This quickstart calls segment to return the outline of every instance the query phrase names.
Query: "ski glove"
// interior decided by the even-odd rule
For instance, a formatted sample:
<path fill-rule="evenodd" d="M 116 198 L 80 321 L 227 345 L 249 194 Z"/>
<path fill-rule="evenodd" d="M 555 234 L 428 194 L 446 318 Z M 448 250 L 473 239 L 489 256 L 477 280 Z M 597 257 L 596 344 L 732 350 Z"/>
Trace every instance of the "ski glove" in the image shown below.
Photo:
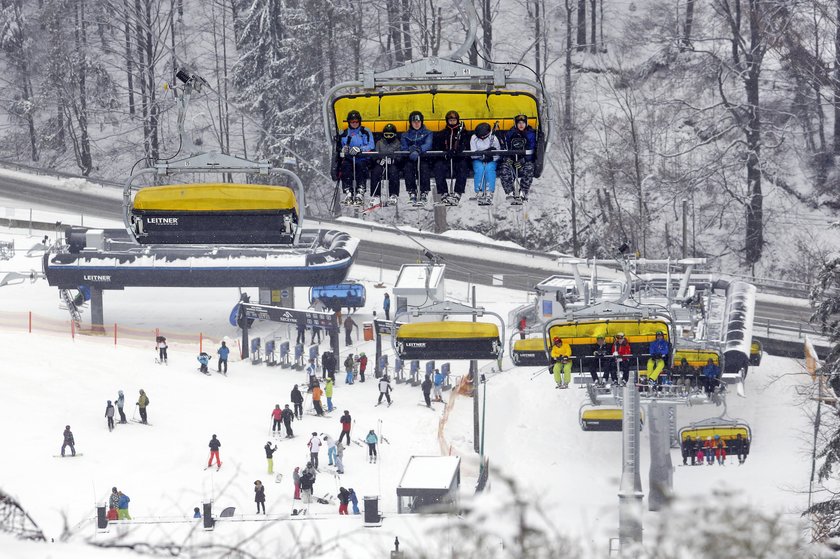
<path fill-rule="evenodd" d="M 513 162 L 513 168 L 517 170 L 521 170 L 523 165 L 522 162 L 517 160 Z"/>
<path fill-rule="evenodd" d="M 384 157 L 379 159 L 378 164 L 381 166 L 385 166 L 387 162 L 387 158 Z"/>
<path fill-rule="evenodd" d="M 494 157 L 494 155 L 490 153 L 485 153 L 482 158 L 483 161 L 485 162 L 489 162 L 493 161 Z"/>
<path fill-rule="evenodd" d="M 349 148 L 349 153 L 351 156 L 355 156 L 361 153 L 361 149 L 358 147 L 354 147 L 356 146 Z"/>
<path fill-rule="evenodd" d="M 419 151 L 416 149 L 412 149 L 409 154 L 409 159 L 413 162 L 417 161 L 419 158 Z"/>

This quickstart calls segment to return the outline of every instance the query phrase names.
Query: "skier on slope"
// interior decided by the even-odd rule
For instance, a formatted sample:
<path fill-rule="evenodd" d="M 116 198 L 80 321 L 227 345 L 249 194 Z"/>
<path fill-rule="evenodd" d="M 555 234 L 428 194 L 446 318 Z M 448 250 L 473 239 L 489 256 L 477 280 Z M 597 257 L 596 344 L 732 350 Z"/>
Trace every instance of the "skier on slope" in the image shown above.
<path fill-rule="evenodd" d="M 341 442 L 336 442 L 335 462 L 336 470 L 337 474 L 344 474 L 343 458 L 344 446 Z"/>
<path fill-rule="evenodd" d="M 392 390 L 390 382 L 388 376 L 384 375 L 379 382 L 379 392 L 380 392 L 378 400 L 377 405 L 381 404 L 383 397 L 387 399 L 388 406 L 390 406 L 392 402 L 391 400 L 390 393 Z"/>
<path fill-rule="evenodd" d="M 124 412 L 124 407 L 125 399 L 123 391 L 119 389 L 118 393 L 118 397 L 116 403 L 117 410 L 120 416 L 120 424 L 126 424 L 127 422 L 126 416 Z"/>
<path fill-rule="evenodd" d="M 144 424 L 148 424 L 148 418 L 146 409 L 150 403 L 150 400 L 144 390 L 140 388 L 137 404 L 141 418 L 141 422 Z"/>
<path fill-rule="evenodd" d="M 354 384 L 353 376 L 354 378 L 354 358 L 352 353 L 347 356 L 344 362 L 345 372 L 346 372 L 345 383 L 348 384 Z"/>
<path fill-rule="evenodd" d="M 281 415 L 286 432 L 286 438 L 290 438 L 294 437 L 293 431 L 291 427 L 291 422 L 295 419 L 295 415 L 286 403 Z"/>
<path fill-rule="evenodd" d="M 272 435 L 279 432 L 281 428 L 280 426 L 282 417 L 282 411 L 277 403 L 271 413 L 272 421 Z"/>
<path fill-rule="evenodd" d="M 353 514 L 356 515 L 360 514 L 360 511 L 358 507 L 358 499 L 355 492 L 353 488 L 349 488 L 348 490 L 350 502 L 352 505 Z"/>
<path fill-rule="evenodd" d="M 168 364 L 168 358 L 167 351 L 168 347 L 165 336 L 158 336 L 156 340 L 156 347 L 159 353 L 159 360 L 161 363 Z"/>
<path fill-rule="evenodd" d="M 349 493 L 346 488 L 340 487 L 338 495 L 339 502 L 340 502 L 338 511 L 339 515 L 348 515 L 348 505 L 350 500 Z"/>
<path fill-rule="evenodd" d="M 295 467 L 293 472 L 294 492 L 294 497 L 293 495 L 294 500 L 300 500 L 301 497 L 300 492 L 301 491 L 300 482 L 301 476 L 299 467 Z"/>
<path fill-rule="evenodd" d="M 208 366 L 209 362 L 212 357 L 205 352 L 201 352 L 197 358 L 200 364 L 200 372 L 205 374 L 209 374 Z"/>
<path fill-rule="evenodd" d="M 294 406 L 294 411 L 296 419 L 302 419 L 303 415 L 303 398 L 302 394 L 299 389 L 297 384 L 295 384 L 291 392 L 290 398 Z"/>
<path fill-rule="evenodd" d="M 434 391 L 435 401 L 439 402 L 443 402 L 442 396 L 442 392 L 443 384 L 445 380 L 445 375 L 435 368 L 434 377 L 434 388 L 433 386 Z"/>
<path fill-rule="evenodd" d="M 358 361 L 359 369 L 360 382 L 365 382 L 365 373 L 368 362 L 368 358 L 366 356 L 364 352 L 360 352 Z"/>
<path fill-rule="evenodd" d="M 107 422 L 107 424 L 109 431 L 113 431 L 114 427 L 114 407 L 111 401 L 109 399 L 106 405 L 105 415 Z"/>
<path fill-rule="evenodd" d="M 346 442 L 349 447 L 351 442 L 350 437 L 350 433 L 352 425 L 352 419 L 350 414 L 348 410 L 344 410 L 344 413 L 340 419 L 340 421 L 342 428 L 338 441 L 341 442 L 346 436 Z"/>
<path fill-rule="evenodd" d="M 61 449 L 61 456 L 64 457 L 65 455 L 65 447 L 69 446 L 73 457 L 76 455 L 75 448 L 75 442 L 73 434 L 70 429 L 70 425 L 66 425 L 65 429 L 63 433 L 63 443 Z"/>
<path fill-rule="evenodd" d="M 302 501 L 305 505 L 309 505 L 312 500 L 312 496 L 314 489 L 315 477 L 309 469 L 308 467 L 300 476 L 300 490 Z"/>
<path fill-rule="evenodd" d="M 328 465 L 335 465 L 335 457 L 337 452 L 336 445 L 336 441 L 330 435 L 326 434 L 322 437 L 327 446 L 328 458 Z"/>
<path fill-rule="evenodd" d="M 217 351 L 217 353 L 219 356 L 217 367 L 217 372 L 221 372 L 225 375 L 227 375 L 228 363 L 228 358 L 230 350 L 226 345 L 226 342 L 222 341 L 220 346 Z"/>
<path fill-rule="evenodd" d="M 265 452 L 267 461 L 268 469 L 268 474 L 273 474 L 273 454 L 277 449 L 277 445 L 272 446 L 271 442 L 269 440 L 264 447 Z"/>
<path fill-rule="evenodd" d="M 373 429 L 371 429 L 365 439 L 365 441 L 368 445 L 369 451 L 369 463 L 376 463 L 378 454 L 377 453 L 377 448 L 378 438 Z"/>
<path fill-rule="evenodd" d="M 217 464 L 217 468 L 220 468 L 222 464 L 221 465 L 219 454 L 219 450 L 221 446 L 220 442 L 217 438 L 216 434 L 213 434 L 208 446 L 209 446 L 210 450 L 210 457 L 208 463 L 207 468 L 211 467 L 214 456 Z"/>
<path fill-rule="evenodd" d="M 431 408 L 431 400 L 430 396 L 432 388 L 433 383 L 429 375 L 427 374 L 421 386 L 425 402 L 427 407 Z"/>
<path fill-rule="evenodd" d="M 322 444 L 321 440 L 316 432 L 312 432 L 312 436 L 307 445 L 309 447 L 310 453 L 311 463 L 314 469 L 318 470 L 319 464 L 319 451 Z"/>

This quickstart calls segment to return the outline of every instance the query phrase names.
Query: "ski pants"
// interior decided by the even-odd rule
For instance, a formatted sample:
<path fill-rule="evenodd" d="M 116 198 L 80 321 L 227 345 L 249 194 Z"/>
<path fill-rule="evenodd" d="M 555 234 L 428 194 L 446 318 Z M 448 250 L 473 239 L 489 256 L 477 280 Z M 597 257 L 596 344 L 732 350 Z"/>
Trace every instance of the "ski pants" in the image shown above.
<path fill-rule="evenodd" d="M 404 163 L 403 171 L 406 189 L 409 193 L 417 194 L 417 183 L 419 175 L 420 188 L 421 192 L 430 192 L 431 177 L 430 166 L 428 162 L 422 159 L 415 161 L 409 160 Z"/>
<path fill-rule="evenodd" d="M 385 162 L 385 164 L 380 164 L 376 162 L 371 166 L 370 175 L 370 192 L 371 196 L 383 196 L 381 189 L 383 181 L 387 181 L 388 187 L 388 195 L 394 195 L 399 196 L 400 192 L 400 165 L 391 158 L 382 158 L 378 161 Z M 386 161 L 391 159 L 390 164 Z"/>
<path fill-rule="evenodd" d="M 313 406 L 317 415 L 320 416 L 324 415 L 324 413 L 320 400 L 313 400 Z"/>
<path fill-rule="evenodd" d="M 479 159 L 473 159 L 474 183 L 474 189 L 476 193 L 495 193 L 496 172 L 497 161 L 485 162 Z"/>
<path fill-rule="evenodd" d="M 437 384 L 435 384 L 433 388 L 434 388 L 434 393 L 436 402 L 437 401 L 442 401 L 442 386 Z"/>
<path fill-rule="evenodd" d="M 312 489 L 304 489 L 300 490 L 302 502 L 305 504 L 311 504 L 312 494 Z"/>
<path fill-rule="evenodd" d="M 338 510 L 339 515 L 348 515 L 348 504 L 346 503 L 340 503 L 339 508 L 339 512 Z"/>
<path fill-rule="evenodd" d="M 139 407 L 139 411 L 141 418 L 142 423 L 147 423 L 147 416 L 146 407 Z"/>
<path fill-rule="evenodd" d="M 114 418 L 112 417 L 107 417 L 107 424 L 110 432 L 111 431 L 112 431 L 114 427 Z"/>
<path fill-rule="evenodd" d="M 126 423 L 127 421 L 126 415 L 125 415 L 123 407 L 118 407 L 117 410 L 120 416 L 120 423 Z"/>
<path fill-rule="evenodd" d="M 345 343 L 348 347 L 352 345 L 352 340 L 351 336 L 352 332 L 352 328 L 345 328 Z"/>
<path fill-rule="evenodd" d="M 267 458 L 268 468 L 268 474 L 273 474 L 273 458 Z"/>
<path fill-rule="evenodd" d="M 303 407 L 302 403 L 297 403 L 297 402 L 292 405 L 294 405 L 294 409 L 295 415 L 297 419 L 301 419 L 303 416 Z"/>
<path fill-rule="evenodd" d="M 327 397 L 327 412 L 332 412 L 334 408 L 333 407 L 332 401 L 332 397 Z"/>
<path fill-rule="evenodd" d="M 128 509 L 126 508 L 124 509 L 120 508 L 122 509 L 118 509 L 118 519 L 121 520 L 131 520 Z"/>
<path fill-rule="evenodd" d="M 376 443 L 367 443 L 369 448 L 369 457 L 376 457 L 377 455 Z"/>
<path fill-rule="evenodd" d="M 280 427 L 281 421 L 280 419 L 273 419 L 272 430 L 272 432 L 279 431 L 280 431 Z"/>
<path fill-rule="evenodd" d="M 569 385 L 571 381 L 571 362 L 569 361 L 565 363 L 558 361 L 554 363 L 552 370 L 555 382 L 558 385 L 564 384 Z"/>
<path fill-rule="evenodd" d="M 427 406 L 427 407 L 431 407 L 431 402 L 430 393 L 424 391 L 423 394 L 425 402 Z"/>
<path fill-rule="evenodd" d="M 378 404 L 382 402 L 383 397 L 385 397 L 389 405 L 391 404 L 391 398 L 389 393 L 385 392 L 380 392 L 380 394 L 378 400 Z"/>
<path fill-rule="evenodd" d="M 212 466 L 213 461 L 214 457 L 218 466 L 222 465 L 221 464 L 218 450 L 211 450 L 210 455 L 210 457 L 208 463 L 208 467 Z"/>
<path fill-rule="evenodd" d="M 328 448 L 328 459 L 329 465 L 333 465 L 335 463 L 335 459 L 337 455 L 337 450 L 335 446 Z"/>
<path fill-rule="evenodd" d="M 221 358 L 218 360 L 217 371 L 227 373 L 227 363 L 228 365 L 227 359 L 221 359 Z"/>
<path fill-rule="evenodd" d="M 167 348 L 163 347 L 164 348 L 159 348 L 159 357 L 160 361 L 164 362 L 168 360 L 167 352 Z"/>
<path fill-rule="evenodd" d="M 73 457 L 74 456 L 76 455 L 74 444 L 73 444 L 66 442 L 62 444 L 61 451 L 61 456 L 65 456 L 65 448 L 69 446 L 70 449 Z"/>
<path fill-rule="evenodd" d="M 505 158 L 502 162 L 498 173 L 504 190 L 506 194 L 513 194 L 515 178 L 519 178 L 519 189 L 520 195 L 527 195 L 530 189 L 534 176 L 534 165 L 533 161 L 522 161 L 519 170 L 514 167 L 516 160 L 509 158 Z"/>
<path fill-rule="evenodd" d="M 440 195 L 445 195 L 449 193 L 447 178 L 455 178 L 453 192 L 461 194 L 465 193 L 465 186 L 467 181 L 469 168 L 469 159 L 461 157 L 447 159 L 440 159 L 435 162 L 434 169 L 434 174 L 437 191 Z"/>
<path fill-rule="evenodd" d="M 264 501 L 258 501 L 256 502 L 256 506 L 257 508 L 256 513 L 259 514 L 260 510 L 261 509 L 262 509 L 262 513 L 265 514 L 265 505 Z"/>
<path fill-rule="evenodd" d="M 335 459 L 335 464 L 337 472 L 337 473 L 342 474 L 344 473 L 343 461 L 341 457 L 336 454 Z"/>
<path fill-rule="evenodd" d="M 300 484 L 299 482 L 295 482 L 294 487 L 294 499 L 297 500 L 301 499 L 301 493 Z"/>
<path fill-rule="evenodd" d="M 317 470 L 319 467 L 319 453 L 317 452 L 310 452 L 310 461 L 315 469 Z"/>
<path fill-rule="evenodd" d="M 353 384 L 353 371 L 349 369 L 346 373 L 346 384 Z"/>
<path fill-rule="evenodd" d="M 343 430 L 340 434 L 340 436 L 337 442 L 341 442 L 346 436 L 346 442 L 348 446 L 351 444 L 350 435 L 350 430 Z"/>
<path fill-rule="evenodd" d="M 369 161 L 367 157 L 355 157 L 349 156 L 343 158 L 340 169 L 342 187 L 345 192 L 350 191 L 355 195 L 363 193 L 365 185 L 368 179 L 369 172 Z"/>
<path fill-rule="evenodd" d="M 647 362 L 646 366 L 647 370 L 647 374 L 650 379 L 654 381 L 657 381 L 665 365 L 664 359 L 657 357 L 658 358 L 650 357 Z"/>
<path fill-rule="evenodd" d="M 356 502 L 353 502 L 352 505 L 353 514 L 356 515 L 360 514 L 360 511 Z"/>
<path fill-rule="evenodd" d="M 288 421 L 284 421 L 284 426 L 286 431 L 286 435 L 290 437 L 293 436 L 293 432 L 291 426 L 291 422 L 290 420 Z M 278 430 L 279 432 L 279 428 L 278 426 Z"/>

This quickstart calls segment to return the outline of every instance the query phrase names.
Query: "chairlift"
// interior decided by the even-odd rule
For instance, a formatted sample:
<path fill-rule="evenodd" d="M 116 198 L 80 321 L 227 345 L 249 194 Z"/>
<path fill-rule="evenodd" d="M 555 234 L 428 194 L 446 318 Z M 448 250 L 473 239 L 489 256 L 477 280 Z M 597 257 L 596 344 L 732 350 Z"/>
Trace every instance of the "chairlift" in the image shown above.
<path fill-rule="evenodd" d="M 692 423 L 684 427 L 679 430 L 679 439 L 681 445 L 685 443 L 687 437 L 691 437 L 695 441 L 704 441 L 709 438 L 714 439 L 718 436 L 725 441 L 727 447 L 740 436 L 747 446 L 743 447 L 748 455 L 752 440 L 752 436 L 750 427 L 748 423 L 739 419 L 726 418 L 724 414 L 719 417 L 709 418 Z"/>
<path fill-rule="evenodd" d="M 445 319 L 448 315 L 471 315 L 475 317 L 481 317 L 487 314 L 495 317 L 499 323 L 442 320 L 425 322 L 415 322 L 397 325 L 400 317 L 409 314 L 408 310 L 396 313 L 393 320 L 396 336 L 392 336 L 392 345 L 397 356 L 402 360 L 423 359 L 431 360 L 435 359 L 494 360 L 501 359 L 504 352 L 504 322 L 499 314 L 449 301 L 445 301 L 410 311 L 415 316 L 441 316 Z"/>
<path fill-rule="evenodd" d="M 592 431 L 621 432 L 623 427 L 623 410 L 621 407 L 603 406 L 593 406 L 592 404 L 586 403 L 581 406 L 579 413 L 579 421 L 583 431 Z M 639 429 L 642 430 L 644 422 L 644 415 L 643 410 L 640 410 L 640 420 Z"/>

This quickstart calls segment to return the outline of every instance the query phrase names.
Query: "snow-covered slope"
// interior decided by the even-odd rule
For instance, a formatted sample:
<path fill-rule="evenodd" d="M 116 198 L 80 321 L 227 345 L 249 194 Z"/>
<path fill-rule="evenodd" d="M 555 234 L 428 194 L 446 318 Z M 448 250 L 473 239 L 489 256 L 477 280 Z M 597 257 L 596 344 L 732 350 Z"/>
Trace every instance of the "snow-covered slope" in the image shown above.
<path fill-rule="evenodd" d="M 245 539 L 263 553 L 288 543 L 291 532 L 318 557 L 385 556 L 397 534 L 406 549 L 429 549 L 427 530 L 438 531 L 447 518 L 397 516 L 395 487 L 411 454 L 438 454 L 439 406 L 431 411 L 420 405 L 420 389 L 397 384 L 392 407 L 374 407 L 377 391 L 373 382 L 346 386 L 339 374 L 334 400 L 339 410 L 349 409 L 355 418 L 354 439 L 369 429 L 380 429 L 392 443 L 381 445 L 381 462 L 368 465 L 363 447 L 352 445 L 345 453 L 346 474 L 339 479 L 322 472 L 317 481 L 315 494 L 336 493 L 339 486 L 353 487 L 359 496 L 379 495 L 386 518 L 381 529 L 363 529 L 360 516 L 337 517 L 337 505 L 313 505 L 309 519 L 285 520 L 293 507 L 291 471 L 307 461 L 306 434 L 339 431 L 338 413 L 324 419 L 308 415 L 293 426 L 299 437 L 279 443 L 274 470 L 285 475 L 278 485 L 267 473 L 262 447 L 268 439 L 270 409 L 288 402 L 292 384 L 305 382 L 304 373 L 233 361 L 227 377 L 197 373 L 198 331 L 211 354 L 225 335 L 235 344 L 237 333 L 226 321 L 239 292 L 232 289 L 138 289 L 104 294 L 106 319 L 144 339 L 80 336 L 70 339 L 69 329 L 41 329 L 45 320 L 68 321 L 54 290 L 41 282 L 1 288 L 0 330 L 6 352 L 0 372 L 0 411 L 5 459 L 0 461 L 1 488 L 18 499 L 49 537 L 59 538 L 65 522 L 76 529 L 75 542 L 85 538 L 209 545 L 233 545 Z M 534 369 L 512 369 L 488 378 L 485 446 L 493 474 L 513 477 L 529 500 L 540 503 L 561 532 L 578 537 L 595 556 L 604 556 L 609 538 L 617 534 L 617 491 L 620 468 L 619 434 L 581 432 L 576 415 L 585 395 L 581 390 L 556 391 L 546 373 L 532 378 Z M 805 486 L 808 472 L 805 406 L 796 399 L 795 387 L 807 380 L 795 361 L 768 357 L 747 379 L 747 399 L 729 398 L 729 415 L 750 421 L 754 432 L 753 452 L 745 464 L 675 469 L 676 496 L 696 499 L 708 494 L 711 487 L 730 486 L 761 508 L 798 514 L 806 498 L 795 491 Z M 444 434 L 453 451 L 463 454 L 462 493 L 468 497 L 475 473 L 472 445 L 472 399 L 457 396 Z M 105 500 L 113 485 L 132 497 L 130 510 L 137 523 L 96 535 L 91 521 L 96 503 Z M 132 422 L 108 433 L 104 418 L 105 402 L 125 390 L 129 417 L 140 387 L 150 395 L 150 428 Z M 211 497 L 216 511 L 235 505 L 239 522 L 220 523 L 214 533 L 203 532 L 190 518 L 192 509 Z M 503 315 L 526 299 L 526 294 L 501 289 L 478 287 L 479 303 Z M 180 332 L 185 340 L 172 345 L 168 367 L 154 364 L 153 329 Z M 369 307 L 359 310 L 356 322 L 369 320 L 383 293 L 372 286 L 380 270 L 356 267 L 351 275 L 367 284 Z M 266 482 L 268 519 L 284 519 L 270 530 L 253 515 L 253 481 Z M 61 433 L 65 424 L 72 425 L 81 459 L 59 459 Z M 204 471 L 211 434 L 221 439 L 223 468 Z M 679 423 L 722 413 L 720 409 L 701 407 L 679 411 Z M 15 545 L 15 557 L 24 557 L 45 555 L 41 545 Z M 55 543 L 51 556 L 84 557 L 79 548 Z M 469 291 L 466 284 L 448 281 L 449 296 L 463 299 Z M 26 333 L 25 310 L 35 312 L 34 333 Z M 360 341 L 353 348 L 373 355 L 373 343 Z M 643 484 L 647 491 L 647 450 L 642 452 Z M 499 477 L 491 479 L 491 495 L 503 492 Z M 31 264 L 22 255 L 4 268 Z M 467 363 L 453 363 L 453 374 L 464 374 Z M 273 327 L 260 324 L 253 335 L 268 334 Z M 385 271 L 382 279 L 391 286 L 396 273 Z M 658 513 L 646 513 L 646 524 L 658 521 Z M 172 520 L 169 524 L 144 524 L 143 520 Z M 298 289 L 299 307 L 307 293 Z"/>

